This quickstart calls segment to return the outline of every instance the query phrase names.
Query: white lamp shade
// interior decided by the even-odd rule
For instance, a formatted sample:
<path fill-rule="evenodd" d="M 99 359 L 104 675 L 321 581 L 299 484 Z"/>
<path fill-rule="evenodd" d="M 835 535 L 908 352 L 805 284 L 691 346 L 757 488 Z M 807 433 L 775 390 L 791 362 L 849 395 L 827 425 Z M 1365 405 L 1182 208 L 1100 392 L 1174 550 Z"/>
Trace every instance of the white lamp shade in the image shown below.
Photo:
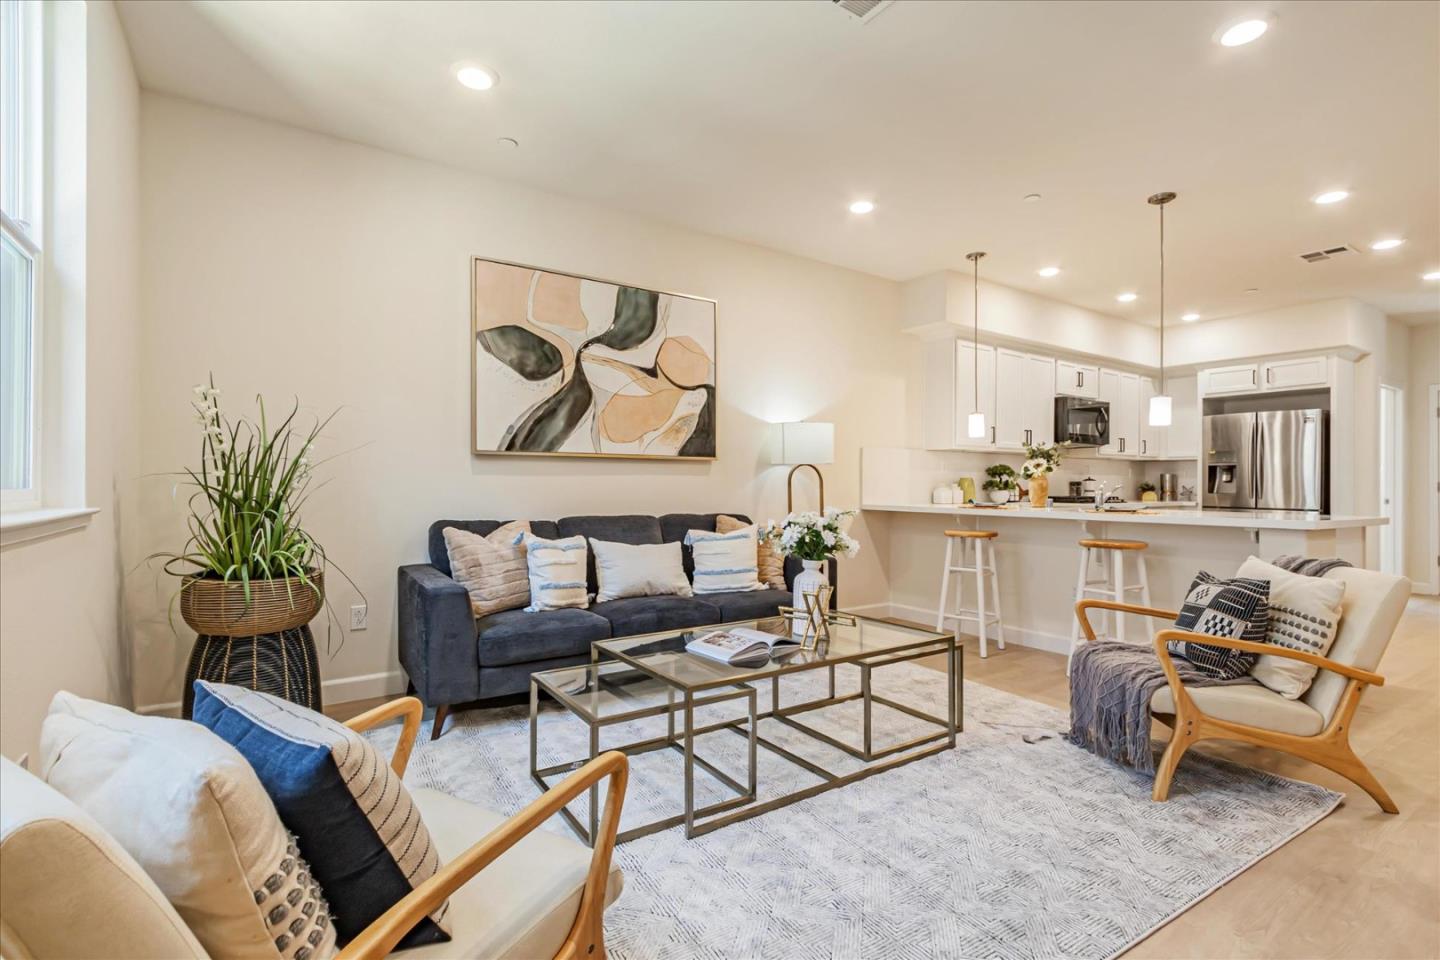
<path fill-rule="evenodd" d="M 830 464 L 834 462 L 834 424 L 827 422 L 807 422 L 791 422 L 778 424 L 778 435 L 772 462 L 776 464 Z"/>
<path fill-rule="evenodd" d="M 968 436 L 971 438 L 983 438 L 986 434 L 987 427 L 984 413 L 976 411 L 968 415 Z"/>
<path fill-rule="evenodd" d="M 1170 426 L 1172 421 L 1172 398 L 1167 395 L 1157 395 L 1150 398 L 1149 404 L 1148 421 L 1149 426 Z"/>

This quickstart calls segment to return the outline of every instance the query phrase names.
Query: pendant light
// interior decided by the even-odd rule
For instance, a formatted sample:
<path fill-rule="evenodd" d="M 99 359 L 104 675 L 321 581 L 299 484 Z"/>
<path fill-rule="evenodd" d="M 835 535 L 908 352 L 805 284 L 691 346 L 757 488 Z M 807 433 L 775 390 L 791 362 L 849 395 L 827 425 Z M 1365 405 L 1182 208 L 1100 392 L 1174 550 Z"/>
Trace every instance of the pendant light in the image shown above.
<path fill-rule="evenodd" d="M 968 437 L 977 439 L 985 437 L 987 428 L 984 414 L 979 405 L 978 348 L 978 261 L 985 256 L 986 252 L 970 252 L 965 257 L 974 264 L 974 322 L 972 342 L 972 354 L 974 362 L 974 404 L 968 418 Z"/>
<path fill-rule="evenodd" d="M 1170 426 L 1172 421 L 1172 399 L 1166 392 L 1164 359 L 1165 313 L 1164 211 L 1165 205 L 1177 198 L 1175 192 L 1162 192 L 1148 197 L 1148 203 L 1159 207 L 1160 218 L 1159 227 L 1160 265 L 1160 381 L 1158 393 L 1149 399 L 1148 424 L 1155 427 Z"/>

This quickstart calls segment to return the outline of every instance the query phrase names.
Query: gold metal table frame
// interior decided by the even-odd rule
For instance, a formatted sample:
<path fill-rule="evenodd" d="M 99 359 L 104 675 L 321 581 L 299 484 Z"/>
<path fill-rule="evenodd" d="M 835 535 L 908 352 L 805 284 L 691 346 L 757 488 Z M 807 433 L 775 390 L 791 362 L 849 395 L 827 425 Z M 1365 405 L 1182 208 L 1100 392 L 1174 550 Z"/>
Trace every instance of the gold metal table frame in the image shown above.
<path fill-rule="evenodd" d="M 601 641 L 592 646 L 590 675 L 598 678 L 603 665 L 618 662 L 645 674 L 666 687 L 666 702 L 605 717 L 594 717 L 550 679 L 585 668 L 574 667 L 532 675 L 530 707 L 530 769 L 532 781 L 543 791 L 551 786 L 545 778 L 569 773 L 601 753 L 600 732 L 604 727 L 647 717 L 667 716 L 667 734 L 630 743 L 603 747 L 633 755 L 669 748 L 684 756 L 684 811 L 618 833 L 617 843 L 639 838 L 683 823 L 690 839 L 954 748 L 957 734 L 963 731 L 963 656 L 954 636 L 932 635 L 907 644 L 796 667 L 774 660 L 758 666 L 753 675 L 682 687 L 645 662 L 652 654 L 632 656 Z M 874 692 L 872 680 L 873 669 L 943 654 L 946 659 L 947 714 L 942 718 Z M 538 705 L 542 689 L 589 726 L 589 756 L 538 769 Z M 846 773 L 835 772 L 758 733 L 759 721 L 772 719 L 867 765 Z M 757 755 L 758 746 L 818 777 L 818 783 L 760 802 L 758 798 Z M 726 729 L 748 740 L 746 782 L 742 783 L 699 755 L 694 744 L 697 736 Z M 848 743 L 799 720 L 798 716 L 857 700 L 863 703 L 860 744 Z M 936 732 L 876 747 L 873 725 L 874 707 L 877 703 L 939 727 Z M 823 669 L 828 673 L 828 695 L 781 707 L 780 678 L 786 674 Z M 695 726 L 696 708 L 739 699 L 746 700 L 745 716 Z M 698 766 L 735 795 L 698 808 L 695 804 L 695 773 Z M 598 795 L 590 791 L 587 824 L 567 810 L 561 812 L 581 841 L 589 844 L 597 829 Z M 852 665 L 859 670 L 859 689 L 851 693 L 837 694 L 836 666 Z M 770 709 L 757 711 L 758 686 L 770 682 Z"/>

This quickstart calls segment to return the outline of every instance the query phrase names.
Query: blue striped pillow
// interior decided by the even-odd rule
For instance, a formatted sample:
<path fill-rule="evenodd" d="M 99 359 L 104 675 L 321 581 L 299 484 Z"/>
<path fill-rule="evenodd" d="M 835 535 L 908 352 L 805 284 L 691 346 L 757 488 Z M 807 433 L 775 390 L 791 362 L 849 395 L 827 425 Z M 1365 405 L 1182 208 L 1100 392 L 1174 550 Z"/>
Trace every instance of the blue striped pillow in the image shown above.
<path fill-rule="evenodd" d="M 343 945 L 440 869 L 439 857 L 418 811 L 398 775 L 362 736 L 330 718 L 279 698 L 231 685 L 195 681 L 194 719 L 234 746 L 247 759 L 273 801 L 283 823 L 294 835 L 332 909 L 339 944 Z M 450 940 L 445 902 L 400 941 L 400 948 Z"/>
<path fill-rule="evenodd" d="M 588 608 L 587 558 L 588 550 L 586 538 L 581 535 L 560 539 L 543 539 L 526 532 L 516 542 L 524 541 L 530 588 L 530 604 L 524 608 L 527 613 L 567 608 Z"/>
<path fill-rule="evenodd" d="M 753 591 L 766 589 L 758 579 L 758 547 L 756 527 L 751 525 L 728 533 L 719 533 L 697 530 L 689 530 L 684 541 L 691 546 L 694 562 L 694 591 L 696 595 Z"/>

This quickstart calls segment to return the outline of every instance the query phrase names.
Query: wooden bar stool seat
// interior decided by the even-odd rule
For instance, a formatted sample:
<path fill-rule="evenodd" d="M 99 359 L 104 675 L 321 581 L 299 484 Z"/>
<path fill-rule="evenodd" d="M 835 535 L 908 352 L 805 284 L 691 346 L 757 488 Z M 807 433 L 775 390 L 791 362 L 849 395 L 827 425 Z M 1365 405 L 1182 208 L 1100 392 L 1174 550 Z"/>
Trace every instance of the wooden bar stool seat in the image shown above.
<path fill-rule="evenodd" d="M 1148 542 L 1133 540 L 1099 539 L 1083 539 L 1079 541 L 1079 546 L 1091 549 L 1121 550 L 1132 551 L 1145 550 L 1148 546 Z"/>
<path fill-rule="evenodd" d="M 1149 547 L 1145 541 L 1103 538 L 1085 538 L 1079 540 L 1079 568 L 1074 598 L 1076 602 L 1089 597 L 1113 600 L 1120 603 L 1128 603 L 1127 593 L 1138 592 L 1142 606 L 1151 607 L 1149 584 L 1144 551 Z M 1105 632 L 1108 639 L 1126 642 L 1126 617 L 1124 613 L 1107 611 Z M 1080 624 L 1078 614 L 1073 621 L 1067 663 L 1067 676 L 1075 652 L 1080 642 Z M 1127 585 L 1125 556 L 1131 556 L 1138 582 Z M 1100 567 L 1100 578 L 1092 579 L 1092 565 Z M 1113 636 L 1109 629 L 1114 624 Z"/>
<path fill-rule="evenodd" d="M 1000 612 L 1000 597 L 992 542 L 998 537 L 998 532 L 991 530 L 944 530 L 946 541 L 945 558 L 935 630 L 943 632 L 946 619 L 955 619 L 957 636 L 964 620 L 976 621 L 982 659 L 988 656 L 988 627 L 993 622 L 1000 648 L 1004 649 L 1003 623 Z M 974 609 L 963 607 L 964 577 L 966 573 L 973 574 L 977 601 Z M 946 613 L 946 604 L 950 589 L 950 579 L 952 572 L 963 575 L 955 584 L 953 612 Z M 954 547 L 958 541 L 960 550 L 959 564 L 955 564 Z M 990 594 L 988 608 L 985 579 L 988 575 Z"/>

